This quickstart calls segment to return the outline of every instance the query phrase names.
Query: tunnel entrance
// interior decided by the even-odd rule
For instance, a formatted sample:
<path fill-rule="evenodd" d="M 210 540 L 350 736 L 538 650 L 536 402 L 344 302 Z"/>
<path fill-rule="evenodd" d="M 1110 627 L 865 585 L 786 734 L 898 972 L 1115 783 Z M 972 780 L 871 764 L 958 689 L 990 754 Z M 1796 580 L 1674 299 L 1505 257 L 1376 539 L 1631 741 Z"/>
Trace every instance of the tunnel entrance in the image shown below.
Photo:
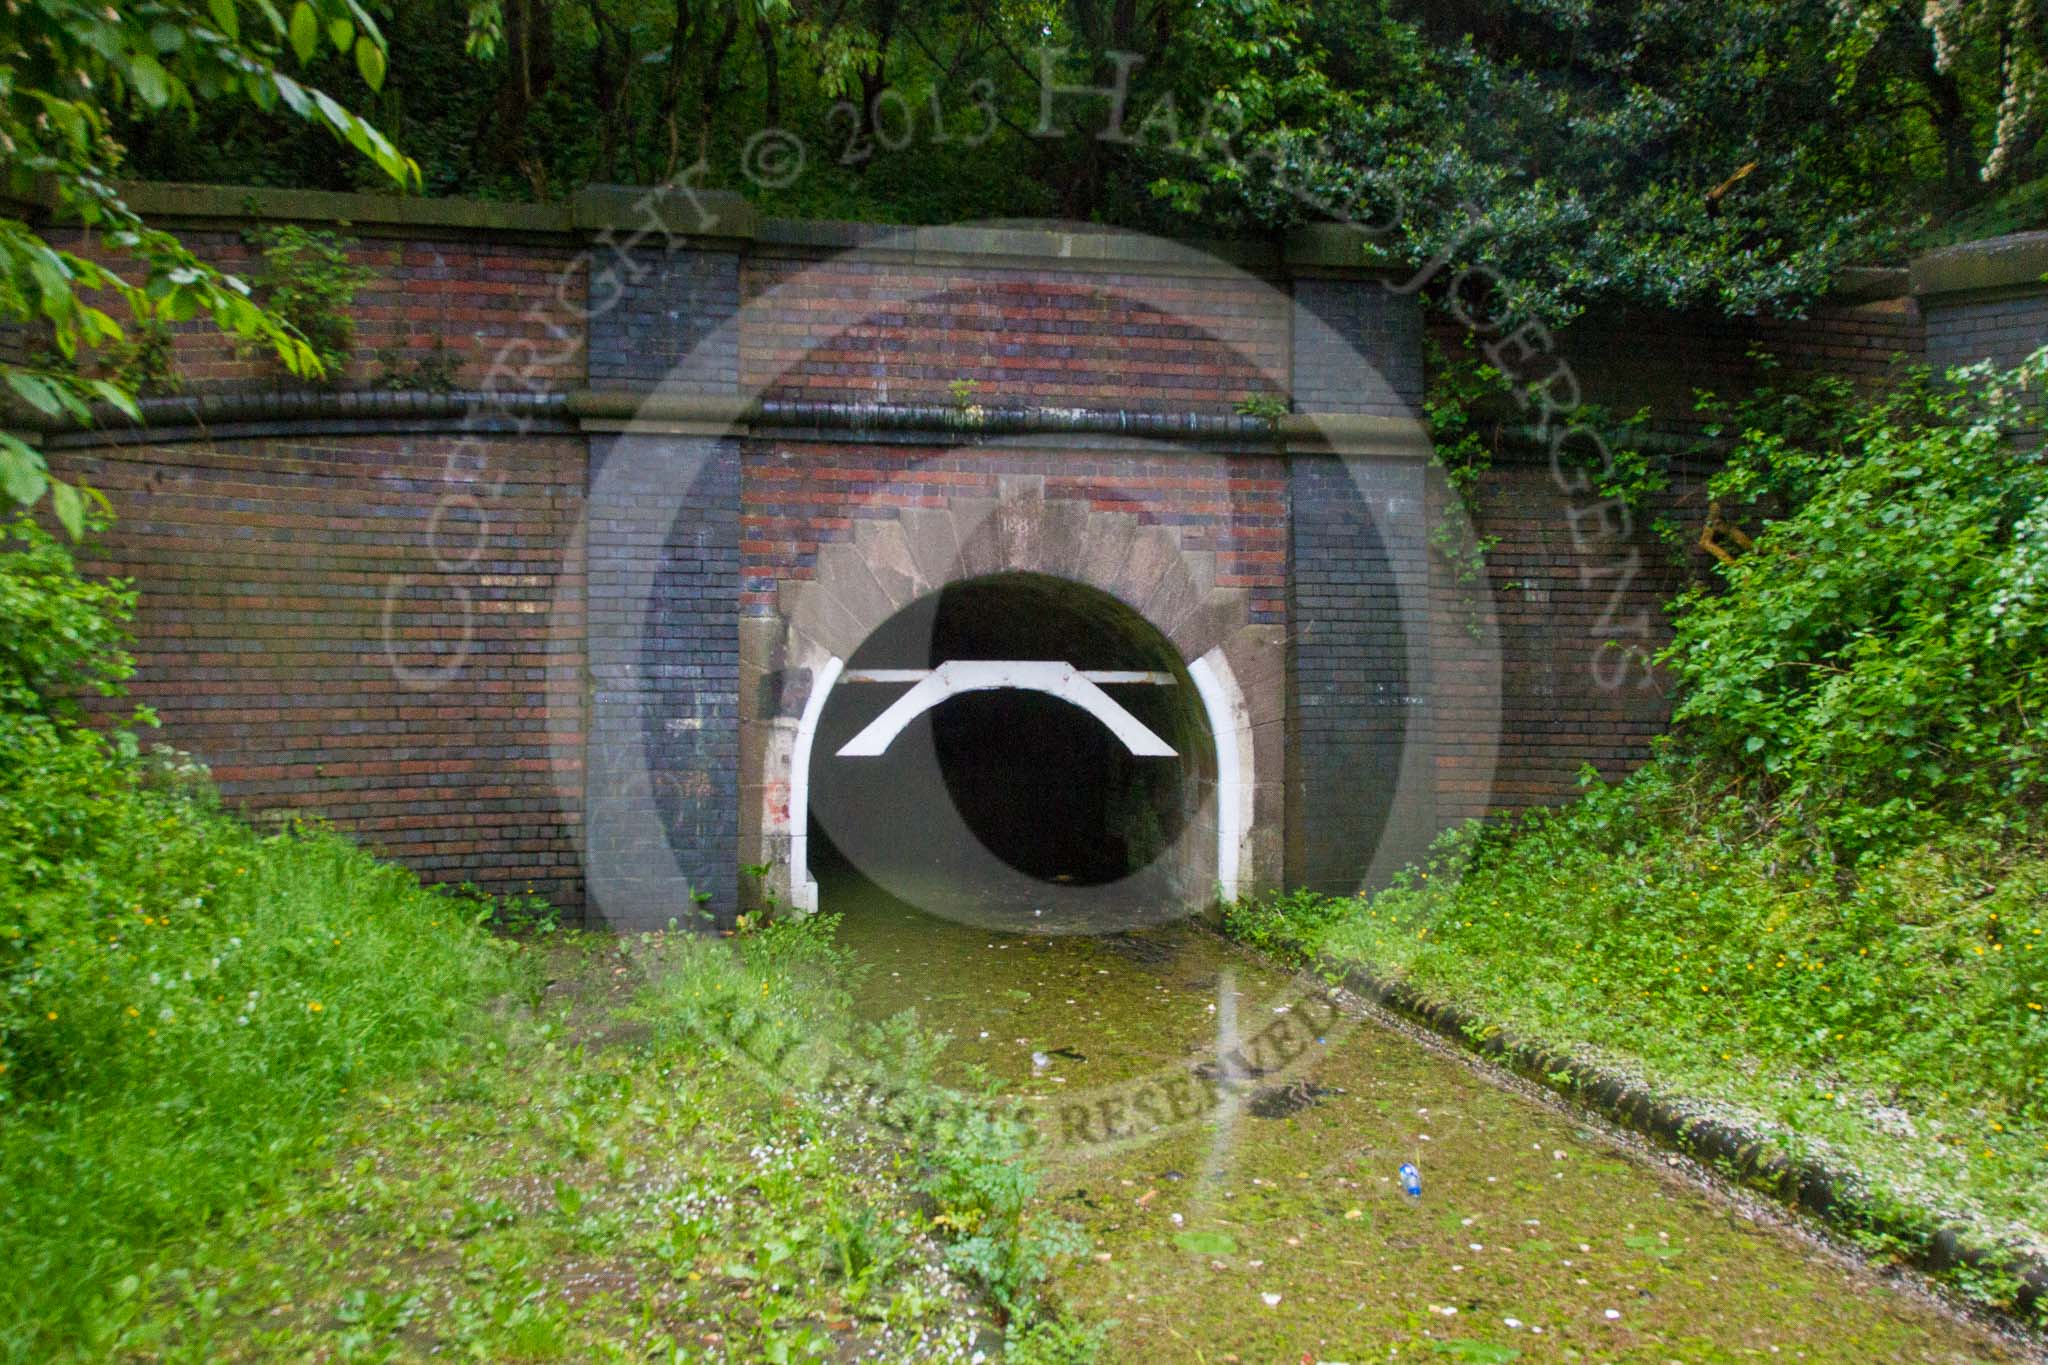
<path fill-rule="evenodd" d="M 835 887 L 871 882 L 923 908 L 1042 928 L 1073 927 L 1099 909 L 1176 914 L 1206 899 L 1215 879 L 1215 748 L 1201 697 L 1173 645 L 1137 612 L 1102 591 L 1046 575 L 1009 573 L 955 583 L 900 610 L 855 651 L 825 702 L 810 753 L 810 866 L 829 909 Z"/>

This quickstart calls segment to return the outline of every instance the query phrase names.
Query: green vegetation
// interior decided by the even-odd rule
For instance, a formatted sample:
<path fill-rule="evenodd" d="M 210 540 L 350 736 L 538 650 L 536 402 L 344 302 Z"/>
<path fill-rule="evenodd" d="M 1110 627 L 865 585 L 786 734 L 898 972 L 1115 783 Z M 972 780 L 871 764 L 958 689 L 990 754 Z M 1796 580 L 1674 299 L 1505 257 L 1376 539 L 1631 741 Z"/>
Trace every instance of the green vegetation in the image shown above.
<path fill-rule="evenodd" d="M 374 278 L 374 272 L 351 262 L 348 252 L 355 242 L 335 232 L 286 225 L 255 230 L 247 235 L 252 246 L 260 250 L 262 263 L 254 279 L 265 306 L 306 342 L 319 362 L 319 375 L 331 382 L 341 379 L 351 357 L 356 324 L 349 310 L 357 291 Z"/>
<path fill-rule="evenodd" d="M 281 1175 L 267 1197 L 155 1246 L 90 1312 L 78 1335 L 10 1359 L 146 1357 L 174 1360 L 387 1359 L 773 1361 L 861 1358 L 966 1360 L 977 1334 L 995 1329 L 974 1288 L 952 1273 L 915 1188 L 920 1161 L 887 1131 L 750 1080 L 713 1037 L 671 1026 L 675 998 L 741 989 L 755 1001 L 770 1000 L 799 965 L 779 950 L 673 935 L 629 937 L 561 933 L 533 942 L 526 956 L 550 984 L 542 997 L 517 996 L 430 1072 L 367 1085 L 321 1114 L 322 1151 Z M 832 1028 L 799 993 L 772 1007 L 781 1021 Z"/>
<path fill-rule="evenodd" d="M 587 182 L 689 183 L 738 190 L 782 214 L 905 222 L 1056 216 L 1189 235 L 1256 235 L 1337 216 L 1385 226 L 1389 257 L 1421 262 L 1443 251 L 1503 272 L 1525 310 L 1557 318 L 1595 298 L 1744 311 L 1813 298 L 1839 266 L 1952 233 L 1951 223 L 2038 225 L 2045 34 L 2035 0 L 1964 0 L 1932 6 L 1889 0 L 1639 0 L 1594 5 L 1538 0 L 1164 0 L 1143 6 L 1087 0 L 933 6 L 806 0 L 426 0 L 389 14 L 392 73 L 379 91 L 362 88 L 347 52 L 317 55 L 310 74 L 362 103 L 419 162 L 430 193 L 559 200 Z M 325 134 L 256 108 L 205 109 L 198 128 L 140 111 L 122 127 L 132 169 L 151 178 L 345 189 L 383 183 L 375 168 L 334 159 Z M 1060 94 L 1042 121 L 1041 60 L 1058 86 L 1127 89 L 1117 130 L 1106 97 Z"/>
<path fill-rule="evenodd" d="M 1870 1179 L 1873 1201 L 1935 1210 L 1999 1241 L 2048 1246 L 2048 833 L 2040 818 L 2048 679 L 2048 467 L 2039 436 L 2045 353 L 2013 373 L 1971 372 L 1859 401 L 1836 385 L 1764 392 L 1730 411 L 1725 431 L 1736 447 L 1711 489 L 1735 519 L 1764 517 L 1751 550 L 1676 604 L 1676 639 L 1661 660 L 1682 685 L 1677 727 L 1651 764 L 1622 783 L 1597 782 L 1572 806 L 1446 837 L 1432 862 L 1372 897 L 1342 902 L 1301 895 L 1235 909 L 1232 928 L 1255 941 L 1293 943 L 1463 1006 L 1477 1021 L 1641 1075 L 1657 1090 L 1728 1112 L 1796 1152 L 1822 1150 Z M 1991 1298 L 2011 1289 L 1993 1278 L 1972 1287 Z"/>
<path fill-rule="evenodd" d="M 131 665 L 121 648 L 133 591 L 79 574 L 68 545 L 19 517 L 0 556 L 0 1248 L 13 1270 L 0 1294 L 0 1359 L 406 1357 L 448 1351 L 475 1357 L 796 1360 L 884 1346 L 893 1358 L 964 1355 L 977 1327 L 1007 1326 L 1041 1360 L 1087 1361 L 1099 1336 L 1059 1315 L 1042 1290 L 1058 1258 L 1082 1248 L 1071 1228 L 1034 1210 L 1025 1126 L 987 1093 L 949 1095 L 930 1080 L 939 1048 L 909 1017 L 857 1030 L 844 1009 L 852 966 L 832 942 L 834 920 L 766 920 L 734 942 L 687 934 L 632 940 L 554 933 L 546 907 L 431 889 L 335 836 L 296 829 L 264 836 L 220 809 L 203 769 L 184 755 L 85 726 L 73 697 L 116 694 Z M 501 923 L 540 931 L 517 941 L 490 932 Z"/>
<path fill-rule="evenodd" d="M 117 645 L 133 593 L 79 576 L 65 548 L 27 520 L 15 521 L 0 559 L 0 1112 L 0 1250 L 17 1270 L 0 1293 L 0 1341 L 14 1357 L 32 1357 L 104 1320 L 150 1249 L 246 1207 L 325 1140 L 333 1109 L 358 1088 L 449 1056 L 480 1006 L 518 983 L 518 952 L 480 929 L 490 903 L 422 889 L 412 877 L 328 836 L 295 832 L 264 837 L 214 808 L 202 768 L 168 751 L 142 756 L 132 732 L 103 735 L 78 723 L 62 697 L 82 686 L 112 693 L 129 668 Z"/>
<path fill-rule="evenodd" d="M 986 1296 L 998 1320 L 1019 1329 L 1059 1321 L 1041 1291 L 1058 1261 L 1087 1249 L 1074 1227 L 1033 1207 L 1040 1177 L 1029 1159 L 1031 1129 L 986 1083 L 969 1093 L 952 1093 L 933 1078 L 948 1038 L 922 1033 L 912 1012 L 878 1024 L 856 1025 L 851 1001 L 864 967 L 835 942 L 838 917 L 772 918 L 765 925 L 741 937 L 735 954 L 710 939 L 676 945 L 677 961 L 688 965 L 658 983 L 649 1014 L 661 1036 L 676 1042 L 712 1040 L 729 1056 L 755 1069 L 768 1088 L 817 1095 L 827 1109 L 914 1144 L 921 1156 L 913 1176 L 934 1209 L 929 1225 L 946 1240 L 945 1264 Z M 838 1264 L 855 1280 L 877 1261 L 872 1250 L 856 1253 L 865 1224 L 840 1217 L 832 1229 Z"/>

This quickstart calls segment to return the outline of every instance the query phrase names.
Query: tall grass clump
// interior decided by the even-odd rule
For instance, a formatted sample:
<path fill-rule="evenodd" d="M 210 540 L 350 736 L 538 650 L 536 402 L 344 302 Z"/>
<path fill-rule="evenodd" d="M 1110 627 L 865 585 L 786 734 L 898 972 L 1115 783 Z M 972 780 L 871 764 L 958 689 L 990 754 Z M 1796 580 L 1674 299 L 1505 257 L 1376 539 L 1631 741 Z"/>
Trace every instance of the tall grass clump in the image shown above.
<path fill-rule="evenodd" d="M 112 1340 L 149 1291 L 153 1252 L 169 1240 L 233 1213 L 321 1145 L 337 1106 L 361 1087 L 447 1058 L 483 1005 L 517 984 L 518 952 L 481 927 L 491 904 L 431 889 L 333 835 L 295 831 L 263 836 L 217 806 L 202 766 L 166 750 L 144 755 L 131 730 L 90 728 L 67 698 L 93 691 L 114 696 L 131 667 L 120 645 L 134 596 L 125 585 L 82 577 L 67 547 L 24 518 L 13 521 L 0 551 L 0 1259 L 0 1357 L 38 1360 Z"/>

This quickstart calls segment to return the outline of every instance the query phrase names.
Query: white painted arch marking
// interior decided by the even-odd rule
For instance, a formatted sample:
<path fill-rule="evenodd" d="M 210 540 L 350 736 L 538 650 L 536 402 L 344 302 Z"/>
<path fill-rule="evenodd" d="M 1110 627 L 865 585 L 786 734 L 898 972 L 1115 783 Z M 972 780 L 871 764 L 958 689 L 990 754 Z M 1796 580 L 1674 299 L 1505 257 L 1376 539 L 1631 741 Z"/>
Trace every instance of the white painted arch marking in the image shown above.
<path fill-rule="evenodd" d="M 1223 651 L 1217 647 L 1188 665 L 1188 672 L 1207 713 L 1218 765 L 1216 824 L 1218 890 L 1226 902 L 1241 893 L 1246 841 L 1254 819 L 1254 775 L 1250 723 L 1245 704 Z M 837 682 L 921 682 L 927 670 L 845 670 L 843 660 L 833 656 L 820 669 L 799 720 L 789 790 L 791 900 L 800 911 L 815 911 L 819 904 L 819 887 L 809 874 L 808 847 L 810 769 L 816 733 L 830 692 Z M 1094 682 L 1173 682 L 1170 674 L 1093 675 Z"/>
<path fill-rule="evenodd" d="M 1175 757 L 1177 751 L 1102 690 L 1101 682 L 1171 684 L 1172 674 L 1158 673 L 1082 671 L 1062 661 L 1008 660 L 948 660 L 929 670 L 866 670 L 846 672 L 845 681 L 898 682 L 916 680 L 914 685 L 836 752 L 838 757 L 879 757 L 915 718 L 955 696 L 977 691 L 1012 689 L 1038 691 L 1073 704 L 1101 721 L 1137 757 Z"/>

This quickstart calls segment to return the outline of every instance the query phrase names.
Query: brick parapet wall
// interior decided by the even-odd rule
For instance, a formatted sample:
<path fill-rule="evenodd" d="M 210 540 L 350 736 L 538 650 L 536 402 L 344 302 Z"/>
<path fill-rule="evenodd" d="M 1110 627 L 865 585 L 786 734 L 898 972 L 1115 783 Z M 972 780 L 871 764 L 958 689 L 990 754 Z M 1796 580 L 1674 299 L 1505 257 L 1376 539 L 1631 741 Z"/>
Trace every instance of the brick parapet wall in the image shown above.
<path fill-rule="evenodd" d="M 1928 340 L 1927 360 L 1938 369 L 1973 364 L 1987 359 L 2002 367 L 2014 366 L 2048 343 L 2048 284 L 1931 298 L 1924 302 Z"/>
<path fill-rule="evenodd" d="M 1323 413 L 1363 413 L 1396 417 L 1412 417 L 1420 412 L 1425 381 L 1422 344 L 1423 324 L 1419 298 L 1395 294 L 1372 280 L 1311 277 L 1295 280 L 1291 396 L 1296 411 Z"/>
<path fill-rule="evenodd" d="M 374 387 L 418 377 L 420 366 L 448 365 L 447 379 L 455 388 L 503 392 L 562 391 L 583 385 L 587 268 L 581 249 L 572 243 L 441 236 L 387 235 L 335 228 L 348 243 L 348 260 L 370 274 L 347 311 L 356 328 L 346 371 L 326 381 L 337 387 Z M 287 373 L 268 346 L 249 347 L 203 319 L 171 325 L 177 379 L 188 389 L 298 389 L 307 382 Z M 242 231 L 202 228 L 182 231 L 181 238 L 197 257 L 252 284 L 262 277 L 261 250 Z M 132 278 L 133 264 L 76 231 L 54 231 L 55 244 L 99 260 Z M 125 311 L 114 302 L 114 315 L 125 322 Z"/>
<path fill-rule="evenodd" d="M 1737 396 L 1770 379 L 1771 371 L 1755 357 L 1766 356 L 1781 376 L 1832 372 L 1873 386 L 1928 358 L 1923 320 L 1913 299 L 1901 297 L 1823 303 L 1801 320 L 1743 319 L 1622 309 L 1584 317 L 1549 338 L 1540 359 L 1510 361 L 1515 376 L 1531 384 L 1552 376 L 1561 361 L 1577 381 L 1582 398 L 1620 420 L 1647 409 L 1650 431 L 1691 438 L 1700 436 L 1709 419 L 1696 410 L 1700 392 Z M 1448 356 L 1479 354 L 1500 340 L 1498 332 L 1476 332 L 1437 312 L 1426 329 L 1440 351 Z M 1571 389 L 1562 381 L 1551 391 L 1562 401 Z"/>
<path fill-rule="evenodd" d="M 642 247 L 619 254 L 600 265 L 593 292 L 594 307 L 589 322 L 588 380 L 594 389 L 659 387 L 672 393 L 734 393 L 739 383 L 739 336 L 735 320 L 741 296 L 741 259 L 737 251 Z"/>
<path fill-rule="evenodd" d="M 998 402 L 1020 406 L 1113 408 L 1138 411 L 1224 413 L 1249 396 L 1284 392 L 1289 358 L 1286 295 L 1262 282 L 1235 276 L 1181 278 L 1151 274 L 880 260 L 871 258 L 823 259 L 808 255 L 756 255 L 746 260 L 739 378 L 744 391 L 771 398 L 848 403 L 925 403 Z"/>
<path fill-rule="evenodd" d="M 132 576 L 140 586 L 135 676 L 125 702 L 151 705 L 164 723 L 157 737 L 209 762 L 225 799 L 238 808 L 322 819 L 437 881 L 472 881 L 499 893 L 536 892 L 571 910 L 580 905 L 581 626 L 579 565 L 566 553 L 582 507 L 584 450 L 580 437 L 329 436 L 314 432 L 257 440 L 188 440 L 56 453 L 57 469 L 106 493 L 119 519 L 88 551 L 88 570 Z"/>

